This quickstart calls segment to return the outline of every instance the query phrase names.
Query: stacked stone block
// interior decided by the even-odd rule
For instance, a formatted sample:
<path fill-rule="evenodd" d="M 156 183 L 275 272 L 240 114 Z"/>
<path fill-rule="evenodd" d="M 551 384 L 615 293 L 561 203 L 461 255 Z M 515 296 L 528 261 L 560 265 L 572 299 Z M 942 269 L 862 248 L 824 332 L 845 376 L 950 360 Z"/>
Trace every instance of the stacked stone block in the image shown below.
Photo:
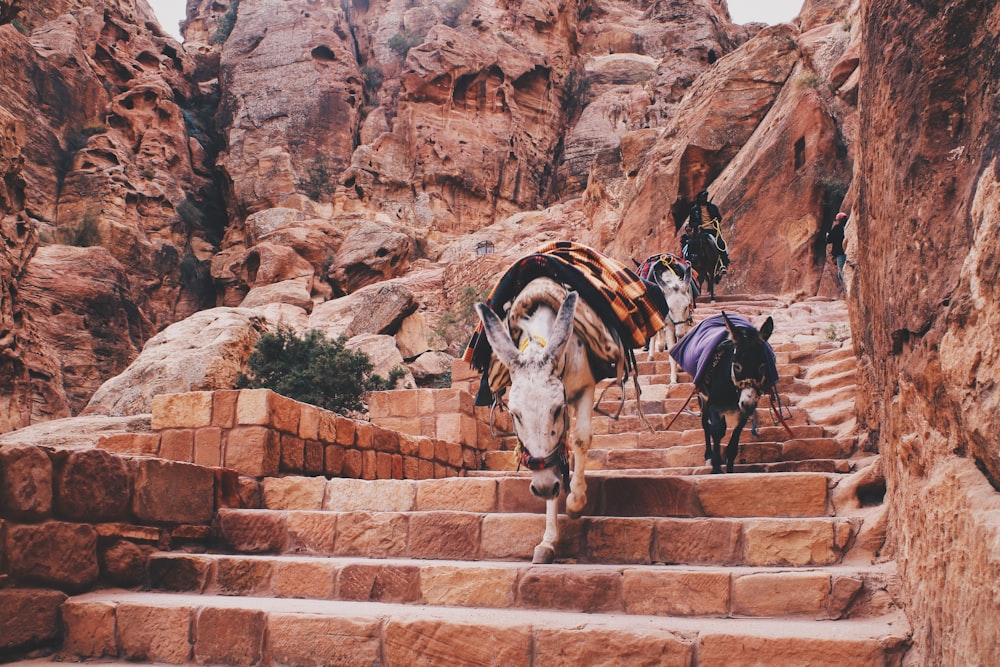
<path fill-rule="evenodd" d="M 150 458 L 125 458 L 100 449 L 56 450 L 24 444 L 0 446 L 0 657 L 56 641 L 61 632 L 58 608 L 68 595 L 85 591 L 100 583 L 128 587 L 144 583 L 146 558 L 153 552 L 210 540 L 211 522 L 218 508 L 243 506 L 236 472 Z"/>
<path fill-rule="evenodd" d="M 151 433 L 104 436 L 97 445 L 108 450 L 231 469 L 255 478 L 287 474 L 365 479 L 428 479 L 462 475 L 467 470 L 480 468 L 481 456 L 475 440 L 475 429 L 462 433 L 469 426 L 456 417 L 462 400 L 457 395 L 426 405 L 419 402 L 415 391 L 393 392 L 392 403 L 405 403 L 407 412 L 425 408 L 426 419 L 441 422 L 440 435 L 429 437 L 395 428 L 392 424 L 379 425 L 341 415 L 279 395 L 266 389 L 205 391 L 162 395 L 153 398 Z M 434 410 L 447 403 L 452 406 L 451 414 L 435 415 Z M 381 396 L 372 402 L 389 403 Z"/>

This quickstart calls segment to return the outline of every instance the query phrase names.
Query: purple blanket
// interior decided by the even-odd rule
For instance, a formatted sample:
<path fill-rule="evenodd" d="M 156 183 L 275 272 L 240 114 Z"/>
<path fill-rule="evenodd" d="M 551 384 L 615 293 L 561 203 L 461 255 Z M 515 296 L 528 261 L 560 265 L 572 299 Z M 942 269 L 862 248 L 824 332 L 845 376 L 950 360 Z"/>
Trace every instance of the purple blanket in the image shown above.
<path fill-rule="evenodd" d="M 722 314 L 717 314 L 706 318 L 685 335 L 679 343 L 671 350 L 670 355 L 676 360 L 683 370 L 693 376 L 695 385 L 699 383 L 715 348 L 729 336 Z M 778 377 L 775 356 L 770 344 L 764 343 L 770 361 L 769 374 L 772 386 L 777 385 Z M 738 315 L 727 315 L 733 325 L 757 329 L 748 320 Z"/>

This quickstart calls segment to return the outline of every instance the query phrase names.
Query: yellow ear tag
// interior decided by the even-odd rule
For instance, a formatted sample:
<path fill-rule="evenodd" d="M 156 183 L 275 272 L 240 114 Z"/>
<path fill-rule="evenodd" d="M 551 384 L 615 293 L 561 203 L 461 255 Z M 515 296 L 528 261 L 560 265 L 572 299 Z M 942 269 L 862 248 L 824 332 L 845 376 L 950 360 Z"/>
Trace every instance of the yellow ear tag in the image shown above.
<path fill-rule="evenodd" d="M 534 341 L 538 343 L 540 347 L 544 348 L 547 344 L 547 340 L 543 337 L 537 334 L 533 334 L 528 337 L 524 339 L 519 348 L 522 353 L 525 351 L 532 341 Z"/>

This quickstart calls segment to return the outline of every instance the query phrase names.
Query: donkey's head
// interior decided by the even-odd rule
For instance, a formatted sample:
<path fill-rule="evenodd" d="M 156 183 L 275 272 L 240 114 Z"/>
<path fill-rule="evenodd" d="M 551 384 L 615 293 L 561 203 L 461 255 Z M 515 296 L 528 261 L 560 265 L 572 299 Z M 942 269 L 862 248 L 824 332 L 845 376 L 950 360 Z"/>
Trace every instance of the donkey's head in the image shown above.
<path fill-rule="evenodd" d="M 565 391 L 561 377 L 563 356 L 572 331 L 578 294 L 570 291 L 554 317 L 548 307 L 540 306 L 535 310 L 530 323 L 520 322 L 518 328 L 523 332 L 517 344 L 512 340 L 508 329 L 491 309 L 483 303 L 477 303 L 476 308 L 484 326 L 484 331 L 495 355 L 509 370 L 511 382 L 507 403 L 521 448 L 520 463 L 532 470 L 531 491 L 537 496 L 547 499 L 557 497 L 560 492 L 560 483 L 569 474 L 566 453 L 566 440 L 569 421 Z"/>
<path fill-rule="evenodd" d="M 769 372 L 771 361 L 767 348 L 766 342 L 773 332 L 773 319 L 769 316 L 759 330 L 748 327 L 735 325 L 723 311 L 723 316 L 730 338 L 734 343 L 734 347 L 731 376 L 732 382 L 740 389 L 739 408 L 742 413 L 749 415 L 755 410 L 760 397 L 769 384 Z"/>
<path fill-rule="evenodd" d="M 674 328 L 678 339 L 684 335 L 693 323 L 692 309 L 691 270 L 689 266 L 685 265 L 683 271 L 683 275 L 679 276 L 670 268 L 665 267 L 661 270 L 653 273 L 655 283 L 663 293 L 668 309 L 668 316 L 669 322 Z"/>

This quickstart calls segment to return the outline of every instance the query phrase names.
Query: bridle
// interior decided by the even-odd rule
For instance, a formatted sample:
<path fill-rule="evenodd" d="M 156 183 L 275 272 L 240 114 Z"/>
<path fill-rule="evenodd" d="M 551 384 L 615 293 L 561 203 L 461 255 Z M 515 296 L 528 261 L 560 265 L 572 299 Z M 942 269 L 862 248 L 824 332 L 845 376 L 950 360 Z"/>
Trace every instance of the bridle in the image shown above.
<path fill-rule="evenodd" d="M 569 488 L 569 478 L 570 474 L 566 440 L 569 429 L 569 416 L 568 407 L 564 393 L 563 414 L 563 432 L 553 451 L 545 457 L 532 457 L 519 438 L 515 450 L 515 455 L 518 461 L 518 472 L 522 465 L 531 471 L 536 472 L 549 468 L 556 467 L 562 478 L 565 488 Z"/>

